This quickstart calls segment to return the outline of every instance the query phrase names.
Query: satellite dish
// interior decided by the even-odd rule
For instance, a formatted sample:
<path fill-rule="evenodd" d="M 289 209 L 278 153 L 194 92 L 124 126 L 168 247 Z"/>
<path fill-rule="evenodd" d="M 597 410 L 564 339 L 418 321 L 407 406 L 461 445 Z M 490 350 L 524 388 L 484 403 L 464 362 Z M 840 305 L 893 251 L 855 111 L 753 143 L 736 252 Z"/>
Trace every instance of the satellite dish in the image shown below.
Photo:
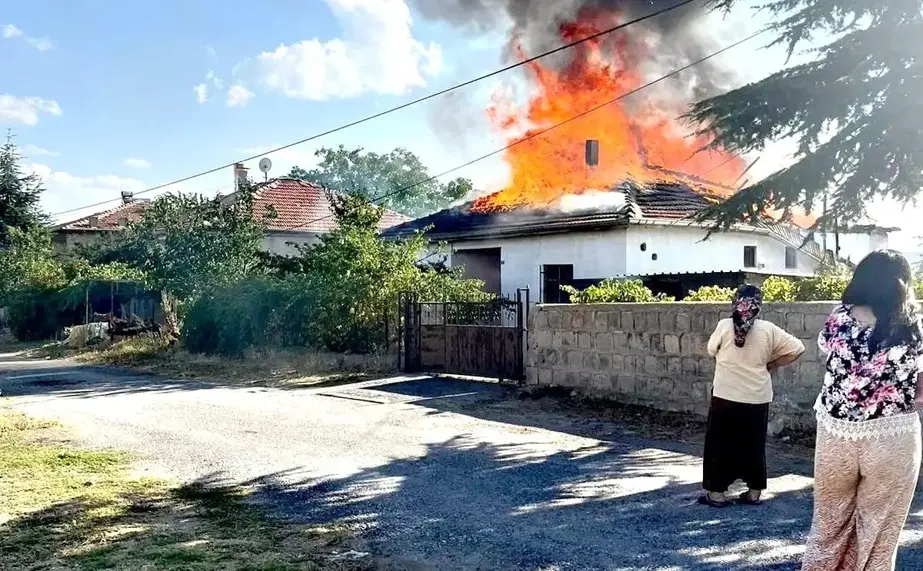
<path fill-rule="evenodd" d="M 271 160 L 268 158 L 263 158 L 259 161 L 258 168 L 264 173 L 268 173 L 272 166 Z"/>

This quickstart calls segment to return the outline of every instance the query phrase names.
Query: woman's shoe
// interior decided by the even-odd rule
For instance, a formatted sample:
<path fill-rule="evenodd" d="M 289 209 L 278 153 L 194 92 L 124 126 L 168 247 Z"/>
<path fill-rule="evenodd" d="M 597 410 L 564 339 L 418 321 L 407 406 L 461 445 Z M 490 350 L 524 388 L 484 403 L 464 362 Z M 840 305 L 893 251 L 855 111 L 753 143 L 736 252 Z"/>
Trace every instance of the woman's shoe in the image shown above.
<path fill-rule="evenodd" d="M 714 499 L 710 493 L 707 493 L 698 498 L 698 504 L 704 505 L 715 508 L 723 508 L 731 506 L 731 502 L 725 499 L 721 500 Z"/>
<path fill-rule="evenodd" d="M 762 504 L 759 491 L 756 492 L 756 497 L 753 496 L 753 492 L 748 490 L 740 494 L 738 498 L 739 503 L 747 505 L 757 506 Z"/>

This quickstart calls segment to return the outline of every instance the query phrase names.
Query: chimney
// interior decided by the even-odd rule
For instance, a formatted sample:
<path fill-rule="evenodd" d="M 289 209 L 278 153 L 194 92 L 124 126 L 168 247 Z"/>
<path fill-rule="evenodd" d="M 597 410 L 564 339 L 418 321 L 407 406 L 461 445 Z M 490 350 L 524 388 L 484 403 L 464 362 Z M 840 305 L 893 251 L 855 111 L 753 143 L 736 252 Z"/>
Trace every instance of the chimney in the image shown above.
<path fill-rule="evenodd" d="M 235 163 L 234 168 L 234 188 L 235 192 L 238 191 L 243 184 L 247 183 L 248 179 L 248 170 L 243 163 Z"/>
<path fill-rule="evenodd" d="M 99 226 L 99 218 L 97 215 L 93 215 L 88 217 L 88 226 L 91 228 L 98 228 Z"/>
<path fill-rule="evenodd" d="M 585 147 L 585 162 L 588 167 L 594 167 L 599 165 L 599 141 L 590 139 L 591 140 L 586 140 Z"/>
<path fill-rule="evenodd" d="M 128 204 L 132 203 L 134 199 L 133 196 L 133 192 L 127 191 L 122 191 L 121 194 L 123 202 L 123 204 Z"/>

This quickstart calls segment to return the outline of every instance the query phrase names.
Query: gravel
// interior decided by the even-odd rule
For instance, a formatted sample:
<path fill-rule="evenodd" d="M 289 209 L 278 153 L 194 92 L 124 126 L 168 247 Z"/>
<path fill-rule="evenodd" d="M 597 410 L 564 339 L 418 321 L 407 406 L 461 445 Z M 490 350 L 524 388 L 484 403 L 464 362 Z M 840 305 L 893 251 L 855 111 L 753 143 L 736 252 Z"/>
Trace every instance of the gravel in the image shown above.
<path fill-rule="evenodd" d="M 518 401 L 510 389 L 498 385 L 446 379 L 397 378 L 326 389 L 283 390 L 221 387 L 220 383 L 169 381 L 124 371 L 53 361 L 9 361 L 0 362 L 2 401 L 35 416 L 56 418 L 74 427 L 77 437 L 89 446 L 125 449 L 138 453 L 138 472 L 186 481 L 258 485 L 255 498 L 277 514 L 310 523 L 349 522 L 364 531 L 360 548 L 396 569 L 570 570 L 713 569 L 797 569 L 811 514 L 810 462 L 774 461 L 768 500 L 763 506 L 715 510 L 696 505 L 701 467 L 696 448 L 673 442 L 645 439 L 624 426 L 543 410 L 534 403 Z M 898 569 L 923 569 L 923 502 L 918 501 L 903 537 Z"/>

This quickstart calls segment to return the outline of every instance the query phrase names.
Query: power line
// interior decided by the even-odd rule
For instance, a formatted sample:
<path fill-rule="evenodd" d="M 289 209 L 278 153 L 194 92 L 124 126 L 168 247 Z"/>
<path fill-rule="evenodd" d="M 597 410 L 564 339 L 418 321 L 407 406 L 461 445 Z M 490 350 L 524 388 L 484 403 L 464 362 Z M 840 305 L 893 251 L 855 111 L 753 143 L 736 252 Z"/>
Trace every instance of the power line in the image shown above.
<path fill-rule="evenodd" d="M 144 194 L 185 182 L 232 167 L 238 163 L 249 161 L 314 140 L 373 120 L 407 108 L 517 68 L 585 43 L 685 6 L 699 0 L 683 0 L 676 4 L 585 37 L 491 72 L 383 111 L 296 141 L 247 158 L 223 165 L 163 184 L 148 188 L 135 194 Z M 107 204 L 119 199 L 115 198 L 104 201 L 52 214 L 53 217 Z"/>
<path fill-rule="evenodd" d="M 726 52 L 763 34 L 767 30 L 761 30 L 708 55 L 621 95 L 537 132 L 532 133 L 505 146 L 480 156 L 465 163 L 396 190 L 381 195 L 372 199 L 373 204 L 400 194 L 419 186 L 431 182 L 449 174 L 506 151 L 523 143 L 543 135 L 554 129 L 584 117 L 601 109 L 679 74 L 714 57 Z M 332 217 L 332 213 L 295 226 L 285 228 L 281 231 L 287 231 L 305 227 Z"/>

